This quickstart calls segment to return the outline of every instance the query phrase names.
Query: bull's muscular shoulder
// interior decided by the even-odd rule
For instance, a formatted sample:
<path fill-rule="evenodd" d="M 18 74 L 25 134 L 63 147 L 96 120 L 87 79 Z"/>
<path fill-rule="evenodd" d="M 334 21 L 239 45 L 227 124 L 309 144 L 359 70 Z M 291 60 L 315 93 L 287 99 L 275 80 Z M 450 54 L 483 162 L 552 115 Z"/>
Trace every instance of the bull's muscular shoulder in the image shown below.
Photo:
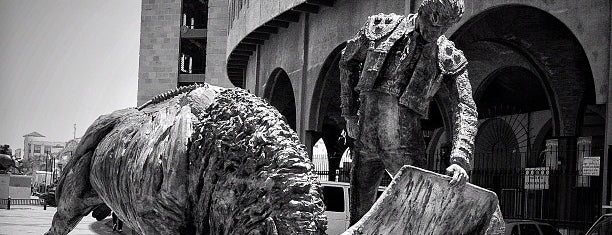
<path fill-rule="evenodd" d="M 465 68 L 467 64 L 467 60 L 464 55 L 462 51 L 456 48 L 453 42 L 449 40 L 443 35 L 438 38 L 437 42 L 438 48 L 438 64 L 442 74 L 446 75 L 450 75 L 455 74 Z"/>

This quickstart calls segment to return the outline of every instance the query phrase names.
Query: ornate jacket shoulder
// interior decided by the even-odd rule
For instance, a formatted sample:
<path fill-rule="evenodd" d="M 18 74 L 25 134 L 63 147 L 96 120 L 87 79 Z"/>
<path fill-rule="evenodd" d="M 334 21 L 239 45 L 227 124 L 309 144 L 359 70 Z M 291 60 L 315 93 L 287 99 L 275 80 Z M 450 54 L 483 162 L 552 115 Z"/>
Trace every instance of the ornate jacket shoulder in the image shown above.
<path fill-rule="evenodd" d="M 369 40 L 374 41 L 384 37 L 390 34 L 398 25 L 402 21 L 405 16 L 401 15 L 393 14 L 395 13 L 387 14 L 380 13 L 376 15 L 369 16 L 363 28 L 362 29 L 364 34 Z M 377 20 L 379 22 L 384 22 L 384 25 L 377 24 Z"/>
<path fill-rule="evenodd" d="M 437 42 L 438 48 L 438 65 L 443 75 L 451 75 L 456 74 L 467 66 L 467 60 L 464 55 L 462 51 L 456 48 L 454 43 L 446 38 L 444 35 L 443 35 L 438 38 Z"/>

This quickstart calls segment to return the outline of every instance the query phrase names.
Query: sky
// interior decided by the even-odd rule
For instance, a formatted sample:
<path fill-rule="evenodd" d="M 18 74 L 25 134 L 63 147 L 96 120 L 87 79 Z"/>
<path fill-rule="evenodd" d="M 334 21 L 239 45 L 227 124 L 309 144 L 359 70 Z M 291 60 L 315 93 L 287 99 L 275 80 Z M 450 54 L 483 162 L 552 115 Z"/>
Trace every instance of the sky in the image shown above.
<path fill-rule="evenodd" d="M 12 149 L 23 148 L 23 135 L 36 131 L 46 136 L 48 141 L 67 141 L 73 138 L 73 124 L 76 124 L 76 137 L 82 136 L 89 125 L 99 116 L 119 109 L 136 106 L 141 0 L 0 0 L 0 144 L 10 144 Z"/>

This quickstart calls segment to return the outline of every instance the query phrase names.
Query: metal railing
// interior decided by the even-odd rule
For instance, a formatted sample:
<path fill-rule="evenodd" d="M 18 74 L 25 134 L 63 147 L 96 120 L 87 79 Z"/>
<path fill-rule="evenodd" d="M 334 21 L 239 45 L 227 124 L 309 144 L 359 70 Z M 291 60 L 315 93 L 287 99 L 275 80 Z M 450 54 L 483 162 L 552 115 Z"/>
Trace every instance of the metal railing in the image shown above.
<path fill-rule="evenodd" d="M 319 179 L 324 181 L 328 181 L 343 182 L 350 183 L 350 169 L 340 169 L 342 170 L 337 170 L 333 172 L 327 171 L 315 171 L 314 173 L 319 176 Z M 380 186 L 388 186 L 392 179 L 388 174 L 384 174 L 383 179 L 381 181 Z"/>
<path fill-rule="evenodd" d="M 0 199 L 0 205 L 44 205 L 45 201 L 44 199 L 16 199 L 8 198 L 6 199 Z"/>

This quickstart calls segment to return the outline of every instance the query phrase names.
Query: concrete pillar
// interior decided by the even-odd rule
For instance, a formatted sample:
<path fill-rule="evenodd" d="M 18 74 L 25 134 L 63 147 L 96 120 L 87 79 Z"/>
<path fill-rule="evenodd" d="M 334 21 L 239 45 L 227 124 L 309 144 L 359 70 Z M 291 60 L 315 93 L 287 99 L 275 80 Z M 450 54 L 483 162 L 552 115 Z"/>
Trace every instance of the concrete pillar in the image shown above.
<path fill-rule="evenodd" d="M 177 87 L 178 77 L 178 65 L 180 34 L 181 12 L 181 0 L 142 0 L 141 26 L 140 45 L 138 87 L 137 104 L 140 105 L 147 101 L 156 95 L 166 91 Z"/>
<path fill-rule="evenodd" d="M 405 7 L 404 14 L 406 15 L 416 13 L 416 9 L 417 10 L 419 5 L 420 5 L 421 0 L 406 0 L 405 3 Z"/>
<path fill-rule="evenodd" d="M 226 61 L 226 53 L 228 30 L 229 21 L 228 0 L 208 0 L 208 19 L 207 32 L 206 55 L 206 69 L 205 81 L 210 84 L 229 88 L 234 87 L 227 76 Z"/>
<path fill-rule="evenodd" d="M 295 118 L 298 118 L 298 126 L 297 130 L 300 136 L 300 140 L 304 143 L 306 138 L 307 122 L 306 112 L 305 108 L 309 106 L 306 105 L 306 101 L 308 82 L 308 71 L 309 49 L 309 39 L 310 34 L 309 23 L 310 14 L 304 13 L 302 18 L 300 22 L 303 30 L 303 34 L 302 41 L 303 45 L 302 50 L 303 50 L 302 67 L 302 73 L 300 85 L 299 100 L 299 104 L 296 105 L 299 115 Z"/>
<path fill-rule="evenodd" d="M 607 208 L 607 212 L 612 211 L 612 194 L 610 191 L 612 187 L 612 182 L 609 177 L 612 177 L 612 159 L 610 159 L 612 144 L 612 102 L 610 102 L 612 99 L 612 86 L 608 86 L 608 93 L 606 105 L 607 113 L 606 117 L 605 128 L 606 129 L 605 136 L 605 140 L 604 155 L 601 160 L 602 168 L 602 205 Z M 612 22 L 608 21 L 608 27 L 610 30 L 610 36 L 608 42 L 608 53 L 610 53 L 610 58 L 612 58 Z M 608 81 L 612 81 L 612 73 L 609 71 L 612 67 L 612 60 L 610 60 L 607 73 Z M 612 14 L 612 3 L 609 10 L 610 14 Z"/>
<path fill-rule="evenodd" d="M 577 175 L 575 174 L 576 170 L 577 138 L 573 136 L 558 137 L 558 156 L 561 163 L 560 169 L 562 173 L 559 177 L 558 195 L 563 195 L 558 197 L 558 213 L 557 218 L 563 220 L 571 220 L 571 215 L 576 216 L 576 213 L 567 213 L 571 211 L 575 211 L 575 203 L 577 200 L 577 195 L 575 190 L 573 190 L 576 186 Z"/>

